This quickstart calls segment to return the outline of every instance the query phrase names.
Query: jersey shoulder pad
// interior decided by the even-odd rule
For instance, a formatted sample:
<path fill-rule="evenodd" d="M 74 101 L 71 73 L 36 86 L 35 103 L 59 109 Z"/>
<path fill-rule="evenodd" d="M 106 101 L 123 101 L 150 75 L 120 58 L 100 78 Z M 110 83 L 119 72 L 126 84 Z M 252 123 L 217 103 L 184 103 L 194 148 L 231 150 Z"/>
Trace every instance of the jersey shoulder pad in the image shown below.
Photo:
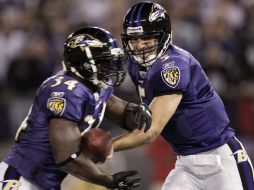
<path fill-rule="evenodd" d="M 65 75 L 59 74 L 61 75 L 56 75 L 46 80 L 41 86 L 37 93 L 37 99 L 50 117 L 63 117 L 67 119 L 74 120 L 78 121 L 81 117 L 83 112 L 83 106 L 86 101 L 89 101 L 89 93 L 85 87 L 76 80 L 71 77 Z"/>
<path fill-rule="evenodd" d="M 190 79 L 190 76 L 189 61 L 187 57 L 181 55 L 175 54 L 171 52 L 172 53 L 169 53 L 165 54 L 161 57 L 155 62 L 153 67 L 151 73 L 149 73 L 150 77 L 155 89 L 154 92 L 159 94 L 164 93 L 175 91 L 184 91 L 188 84 Z"/>
<path fill-rule="evenodd" d="M 191 55 L 191 53 L 186 50 L 181 48 L 181 47 L 174 45 L 170 46 L 172 47 L 171 50 L 173 53 L 173 54 L 177 54 L 182 56 L 185 57 L 190 57 Z"/>
<path fill-rule="evenodd" d="M 89 90 L 82 84 L 78 81 L 72 77 L 60 72 L 60 73 L 49 78 L 42 84 L 42 89 L 46 92 L 48 92 L 48 95 L 51 95 L 51 93 L 58 92 L 64 92 L 64 94 L 78 97 L 83 98 L 87 96 L 88 93 L 89 95 Z"/>

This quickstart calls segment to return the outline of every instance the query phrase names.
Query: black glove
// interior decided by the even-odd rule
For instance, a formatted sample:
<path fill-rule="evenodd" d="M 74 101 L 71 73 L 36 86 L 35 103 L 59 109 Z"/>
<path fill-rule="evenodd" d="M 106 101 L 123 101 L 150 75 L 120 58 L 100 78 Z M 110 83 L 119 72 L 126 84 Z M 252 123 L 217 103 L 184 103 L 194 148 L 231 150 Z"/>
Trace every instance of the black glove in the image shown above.
<path fill-rule="evenodd" d="M 111 186 L 107 187 L 111 190 L 130 190 L 139 186 L 141 178 L 139 177 L 131 177 L 137 174 L 137 171 L 121 171 L 123 172 L 119 172 L 113 175 L 113 181 L 111 185 Z"/>
<path fill-rule="evenodd" d="M 151 116 L 151 112 L 147 104 L 142 103 L 138 105 L 133 103 L 128 103 L 125 108 L 126 114 L 124 120 L 124 125 L 125 129 L 130 130 L 136 129 L 136 128 L 140 129 L 141 128 L 145 125 L 145 129 L 144 132 L 148 131 L 151 126 L 152 119 Z M 134 123 L 131 122 L 131 115 L 134 115 L 135 119 L 134 118 Z"/>

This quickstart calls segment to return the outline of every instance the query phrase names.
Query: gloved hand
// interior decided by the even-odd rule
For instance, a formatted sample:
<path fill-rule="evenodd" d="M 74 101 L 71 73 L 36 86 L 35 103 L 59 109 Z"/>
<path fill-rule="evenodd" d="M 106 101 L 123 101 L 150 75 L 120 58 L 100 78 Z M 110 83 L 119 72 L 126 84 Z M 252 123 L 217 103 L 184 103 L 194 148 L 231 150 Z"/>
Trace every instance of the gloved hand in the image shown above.
<path fill-rule="evenodd" d="M 113 181 L 111 185 L 111 186 L 107 187 L 111 190 L 130 190 L 135 188 L 139 186 L 141 178 L 139 177 L 131 177 L 137 174 L 137 171 L 121 171 L 123 172 L 119 172 L 113 175 Z"/>
<path fill-rule="evenodd" d="M 144 132 L 148 131 L 151 126 L 152 119 L 151 116 L 151 112 L 147 104 L 142 103 L 138 105 L 133 103 L 129 103 L 126 105 L 125 112 L 126 110 L 126 115 L 124 119 L 124 123 L 125 129 L 130 130 L 136 129 L 136 128 L 140 129 L 145 126 Z M 134 123 L 131 123 L 131 115 L 135 116 Z"/>

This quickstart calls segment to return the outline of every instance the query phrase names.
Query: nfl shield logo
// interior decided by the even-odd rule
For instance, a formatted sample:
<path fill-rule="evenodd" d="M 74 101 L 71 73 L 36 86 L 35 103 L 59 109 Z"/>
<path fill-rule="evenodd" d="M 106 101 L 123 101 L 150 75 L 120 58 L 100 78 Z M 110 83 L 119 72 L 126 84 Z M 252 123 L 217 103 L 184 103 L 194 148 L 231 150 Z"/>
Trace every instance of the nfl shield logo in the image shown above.
<path fill-rule="evenodd" d="M 166 69 L 165 69 L 161 71 L 161 75 L 164 82 L 169 86 L 173 88 L 175 88 L 177 85 L 179 81 L 180 77 L 180 72 L 178 67 L 171 67 Z"/>

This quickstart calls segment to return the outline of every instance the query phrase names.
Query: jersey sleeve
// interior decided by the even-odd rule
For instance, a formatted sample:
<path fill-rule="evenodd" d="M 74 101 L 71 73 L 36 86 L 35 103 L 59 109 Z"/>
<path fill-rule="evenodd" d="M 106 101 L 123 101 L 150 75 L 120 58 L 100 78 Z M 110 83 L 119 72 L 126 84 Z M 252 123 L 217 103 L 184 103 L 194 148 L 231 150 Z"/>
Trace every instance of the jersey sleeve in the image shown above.
<path fill-rule="evenodd" d="M 56 88 L 47 88 L 49 89 L 43 91 L 41 97 L 43 97 L 41 102 L 40 104 L 43 109 L 50 119 L 51 118 L 63 118 L 74 121 L 78 122 L 82 119 L 85 102 L 87 101 L 87 97 L 85 95 L 81 96 L 79 95 L 81 94 L 76 93 L 77 89 L 74 91 L 69 90 L 65 88 L 61 88 L 61 86 L 60 86 Z"/>
<path fill-rule="evenodd" d="M 167 94 L 171 94 L 177 92 L 184 92 L 186 89 L 190 81 L 190 70 L 188 61 L 179 57 L 180 58 L 175 58 L 170 61 L 171 62 L 165 63 L 159 63 L 153 74 L 151 81 L 151 88 L 152 86 L 154 96 L 159 96 Z"/>
<path fill-rule="evenodd" d="M 54 118 L 59 117 L 75 121 L 80 121 L 82 118 L 83 113 L 82 109 L 83 105 L 83 100 L 82 100 L 78 97 L 72 94 L 66 93 L 63 97 L 59 98 L 60 97 L 50 97 L 47 102 L 47 106 L 48 112 L 51 118 Z"/>

